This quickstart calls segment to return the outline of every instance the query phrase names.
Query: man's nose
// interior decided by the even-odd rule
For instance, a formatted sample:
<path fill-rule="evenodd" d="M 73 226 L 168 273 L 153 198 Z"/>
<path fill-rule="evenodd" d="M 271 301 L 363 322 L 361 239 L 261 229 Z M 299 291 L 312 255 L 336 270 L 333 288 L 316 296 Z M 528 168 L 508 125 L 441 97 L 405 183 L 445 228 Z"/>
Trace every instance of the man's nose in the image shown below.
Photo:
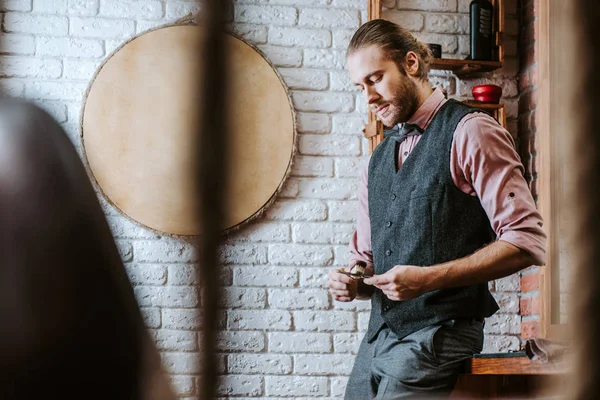
<path fill-rule="evenodd" d="M 375 102 L 379 99 L 379 95 L 378 94 L 373 87 L 371 87 L 367 86 L 365 90 L 365 95 L 367 102 L 369 105 Z"/>

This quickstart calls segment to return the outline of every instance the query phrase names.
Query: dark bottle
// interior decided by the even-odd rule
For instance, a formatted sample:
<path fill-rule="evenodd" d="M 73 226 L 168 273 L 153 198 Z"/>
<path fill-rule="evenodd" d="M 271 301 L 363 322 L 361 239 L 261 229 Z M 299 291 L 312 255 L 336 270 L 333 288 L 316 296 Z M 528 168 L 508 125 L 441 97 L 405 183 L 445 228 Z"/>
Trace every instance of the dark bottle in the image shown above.
<path fill-rule="evenodd" d="M 493 38 L 494 40 L 492 28 L 494 8 L 492 4 L 487 0 L 473 0 L 470 4 L 470 59 L 475 60 L 490 61 L 492 60 Z"/>

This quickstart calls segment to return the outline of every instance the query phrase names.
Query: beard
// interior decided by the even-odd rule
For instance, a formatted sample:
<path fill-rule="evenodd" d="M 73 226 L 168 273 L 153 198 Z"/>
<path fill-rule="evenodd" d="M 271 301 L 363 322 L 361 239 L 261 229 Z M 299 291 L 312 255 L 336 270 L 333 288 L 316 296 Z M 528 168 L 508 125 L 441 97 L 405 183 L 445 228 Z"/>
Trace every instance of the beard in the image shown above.
<path fill-rule="evenodd" d="M 401 123 L 408 121 L 416 111 L 418 107 L 418 89 L 416 83 L 409 79 L 401 79 L 394 91 L 397 94 L 390 100 L 382 100 L 377 107 L 385 104 L 389 104 L 388 110 L 382 115 L 378 116 L 384 125 L 389 128 Z"/>

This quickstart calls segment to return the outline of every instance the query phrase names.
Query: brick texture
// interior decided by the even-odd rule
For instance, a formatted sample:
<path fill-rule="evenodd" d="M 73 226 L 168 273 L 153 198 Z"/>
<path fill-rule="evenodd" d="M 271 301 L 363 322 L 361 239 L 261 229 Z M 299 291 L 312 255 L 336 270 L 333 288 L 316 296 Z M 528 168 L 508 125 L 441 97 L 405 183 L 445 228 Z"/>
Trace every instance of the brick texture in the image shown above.
<path fill-rule="evenodd" d="M 225 375 L 219 385 L 219 396 L 278 398 L 341 398 L 356 353 L 368 322 L 370 302 L 335 303 L 324 287 L 329 269 L 348 263 L 347 245 L 355 226 L 359 177 L 368 158 L 368 145 L 361 132 L 367 116 L 364 101 L 346 74 L 345 49 L 355 29 L 366 20 L 367 0 L 235 0 L 229 29 L 258 47 L 277 68 L 290 91 L 297 114 L 298 148 L 291 175 L 279 197 L 257 221 L 230 235 L 221 250 L 223 298 L 219 306 L 219 372 Z M 113 50 L 135 35 L 194 12 L 202 12 L 202 7 L 192 0 L 6 0 L 2 3 L 3 23 L 0 38 L 0 90 L 9 95 L 32 100 L 51 113 L 62 124 L 77 149 L 81 149 L 79 121 L 86 90 L 95 71 Z M 100 201 L 118 245 L 147 326 L 158 347 L 177 394 L 182 398 L 196 398 L 201 367 L 197 355 L 201 351 L 202 303 L 197 304 L 203 281 L 196 273 L 197 250 L 193 241 L 163 237 L 123 217 L 100 195 Z M 528 44 L 537 37 L 532 28 L 536 10 L 533 1 L 525 1 L 521 9 L 526 29 L 519 42 L 522 64 L 517 68 L 517 54 L 508 54 L 506 68 L 482 78 L 461 80 L 443 71 L 431 71 L 430 81 L 454 98 L 467 99 L 474 84 L 489 82 L 503 86 L 508 118 L 513 136 L 518 137 L 530 184 L 535 187 L 535 92 L 537 80 L 533 47 Z M 445 57 L 464 58 L 468 52 L 468 0 L 384 0 L 385 14 L 424 40 L 442 43 Z M 534 274 L 503 278 L 490 284 L 502 308 L 486 325 L 485 351 L 507 351 L 519 348 L 521 332 L 535 334 L 540 302 L 535 298 Z M 519 24 L 516 3 L 507 2 L 507 48 L 517 48 Z M 521 286 L 528 292 L 520 297 Z"/>

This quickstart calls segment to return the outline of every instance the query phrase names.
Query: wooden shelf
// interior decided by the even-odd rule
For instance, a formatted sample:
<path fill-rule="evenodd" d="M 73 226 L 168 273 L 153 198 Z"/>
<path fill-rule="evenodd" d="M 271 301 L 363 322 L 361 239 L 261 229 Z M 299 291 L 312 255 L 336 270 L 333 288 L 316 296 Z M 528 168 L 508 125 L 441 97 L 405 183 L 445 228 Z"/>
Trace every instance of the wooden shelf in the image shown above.
<path fill-rule="evenodd" d="M 479 61 L 471 60 L 449 59 L 442 59 L 434 58 L 429 68 L 439 70 L 448 70 L 453 72 L 456 76 L 461 78 L 480 73 L 490 72 L 500 68 L 503 66 L 503 62 L 499 61 Z"/>
<path fill-rule="evenodd" d="M 491 355 L 488 357 L 482 357 L 472 358 L 467 366 L 467 373 L 477 375 L 547 375 L 564 374 L 568 372 L 564 365 L 558 366 L 549 363 L 545 364 L 538 362 L 532 361 L 525 355 L 513 357 L 495 357 Z"/>
<path fill-rule="evenodd" d="M 469 101 L 464 101 L 463 103 L 475 108 L 477 108 L 489 112 L 506 130 L 507 128 L 506 117 L 505 104 L 484 103 L 473 100 Z"/>

